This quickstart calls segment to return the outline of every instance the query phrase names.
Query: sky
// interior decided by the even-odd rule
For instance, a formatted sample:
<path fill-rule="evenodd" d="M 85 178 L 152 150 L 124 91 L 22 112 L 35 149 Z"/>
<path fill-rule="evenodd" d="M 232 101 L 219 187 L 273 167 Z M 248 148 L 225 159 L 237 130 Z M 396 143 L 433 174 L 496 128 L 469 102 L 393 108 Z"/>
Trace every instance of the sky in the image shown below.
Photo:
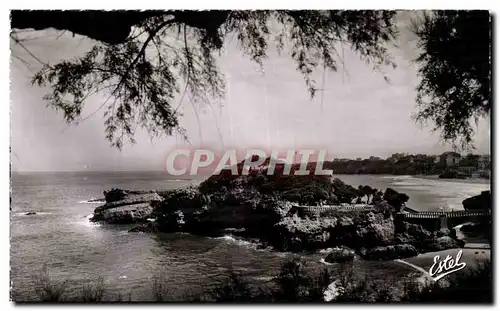
<path fill-rule="evenodd" d="M 279 54 L 271 47 L 263 71 L 239 50 L 235 40 L 229 37 L 218 61 L 220 69 L 225 75 L 227 86 L 225 98 L 221 101 L 202 105 L 194 105 L 184 98 L 181 108 L 183 115 L 179 122 L 186 129 L 192 146 L 207 146 L 214 149 L 259 147 L 264 148 L 295 149 L 310 147 L 327 150 L 330 157 L 352 158 L 373 156 L 387 157 L 396 152 L 439 154 L 452 148 L 440 141 L 439 132 L 433 132 L 432 127 L 416 124 L 411 116 L 416 110 L 415 98 L 418 81 L 416 65 L 412 61 L 418 53 L 414 46 L 414 38 L 408 28 L 411 12 L 400 12 L 398 16 L 399 36 L 395 46 L 388 49 L 397 65 L 396 70 L 391 67 L 383 68 L 383 73 L 375 71 L 346 46 L 337 48 L 343 55 L 343 63 L 336 72 L 316 72 L 314 77 L 319 87 L 325 90 L 311 99 L 301 75 L 295 70 L 296 65 L 286 53 Z M 47 107 L 42 97 L 50 90 L 30 85 L 31 77 L 42 65 L 11 39 L 11 126 L 12 170 L 17 171 L 129 170 L 163 170 L 168 151 L 183 144 L 181 138 L 175 136 L 152 140 L 146 132 L 138 131 L 135 136 L 137 144 L 125 145 L 121 151 L 113 148 L 105 138 L 103 111 L 96 110 L 106 98 L 102 96 L 93 96 L 86 104 L 82 116 L 91 116 L 77 126 L 65 124 L 61 113 Z M 47 30 L 23 33 L 24 46 L 42 62 L 55 63 L 64 59 L 71 59 L 89 50 L 95 42 L 85 37 L 64 32 Z M 476 153 L 489 153 L 489 120 L 480 120 L 475 139 Z M 389 78 L 389 83 L 384 80 L 384 74 Z"/>

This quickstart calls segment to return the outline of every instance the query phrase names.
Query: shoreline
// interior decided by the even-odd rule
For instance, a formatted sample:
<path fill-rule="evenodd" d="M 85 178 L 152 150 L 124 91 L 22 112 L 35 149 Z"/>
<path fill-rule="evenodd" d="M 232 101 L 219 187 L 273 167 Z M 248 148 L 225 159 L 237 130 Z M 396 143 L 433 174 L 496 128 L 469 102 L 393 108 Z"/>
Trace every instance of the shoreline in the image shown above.
<path fill-rule="evenodd" d="M 462 183 L 483 184 L 487 184 L 491 185 L 491 179 L 481 178 L 467 178 L 461 179 L 455 178 L 457 179 L 451 178 L 439 178 L 438 175 L 406 175 L 416 178 L 428 180 L 434 180 L 448 182 Z"/>

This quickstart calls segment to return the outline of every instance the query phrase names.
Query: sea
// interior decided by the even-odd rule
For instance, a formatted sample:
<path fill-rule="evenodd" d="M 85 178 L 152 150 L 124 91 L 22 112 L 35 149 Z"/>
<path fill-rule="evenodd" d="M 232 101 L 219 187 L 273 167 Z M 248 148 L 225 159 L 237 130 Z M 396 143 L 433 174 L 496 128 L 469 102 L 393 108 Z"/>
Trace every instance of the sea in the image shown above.
<path fill-rule="evenodd" d="M 183 301 L 195 296 L 207 295 L 226 281 L 231 273 L 236 273 L 257 285 L 266 283 L 278 274 L 280 266 L 292 257 L 301 257 L 307 264 L 308 269 L 318 271 L 329 265 L 323 260 L 329 250 L 321 250 L 315 253 L 297 254 L 278 252 L 228 235 L 217 238 L 211 238 L 182 233 L 166 234 L 129 233 L 130 225 L 109 225 L 92 223 L 88 220 L 96 207 L 103 204 L 103 191 L 116 187 L 135 190 L 170 189 L 200 183 L 202 179 L 184 180 L 173 179 L 164 172 L 13 172 L 11 176 L 10 251 L 11 299 L 19 302 L 37 300 L 36 288 L 45 270 L 51 281 L 64 287 L 66 297 L 77 297 L 86 282 L 101 278 L 105 286 L 104 300 L 114 300 L 120 297 L 134 301 L 153 301 L 153 282 L 159 279 L 166 283 L 167 299 L 174 301 Z M 411 197 L 407 206 L 417 210 L 460 210 L 464 199 L 491 188 L 488 180 L 464 180 L 452 181 L 429 177 L 362 175 L 337 175 L 336 177 L 353 186 L 366 185 L 382 190 L 390 187 Z M 409 267 L 395 261 L 379 262 L 364 261 L 356 258 L 354 268 L 372 273 L 374 277 L 388 275 L 404 275 L 412 272 Z M 34 211 L 35 215 L 25 215 Z"/>

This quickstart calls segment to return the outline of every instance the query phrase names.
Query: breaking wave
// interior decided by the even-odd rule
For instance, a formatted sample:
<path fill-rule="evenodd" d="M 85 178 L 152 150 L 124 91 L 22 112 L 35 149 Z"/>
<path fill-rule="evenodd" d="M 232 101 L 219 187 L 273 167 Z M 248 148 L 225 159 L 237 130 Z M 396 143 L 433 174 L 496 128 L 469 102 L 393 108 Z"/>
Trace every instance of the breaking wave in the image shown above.
<path fill-rule="evenodd" d="M 247 246 L 253 246 L 257 247 L 258 244 L 243 240 L 244 239 L 237 239 L 234 237 L 230 235 L 223 235 L 225 236 L 213 238 L 217 240 L 222 240 L 226 241 L 240 245 Z"/>
<path fill-rule="evenodd" d="M 106 202 L 104 198 L 92 198 L 88 200 L 83 200 L 78 202 L 78 203 L 83 204 L 105 204 Z"/>
<path fill-rule="evenodd" d="M 318 261 L 321 263 L 327 265 L 334 265 L 334 263 L 332 263 L 326 262 L 324 258 L 322 258 Z"/>

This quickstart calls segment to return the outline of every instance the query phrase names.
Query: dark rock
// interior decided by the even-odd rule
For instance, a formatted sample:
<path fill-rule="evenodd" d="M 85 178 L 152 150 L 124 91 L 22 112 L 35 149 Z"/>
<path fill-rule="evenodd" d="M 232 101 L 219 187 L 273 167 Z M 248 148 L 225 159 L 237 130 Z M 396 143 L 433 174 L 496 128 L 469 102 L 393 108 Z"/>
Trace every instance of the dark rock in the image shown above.
<path fill-rule="evenodd" d="M 423 240 L 428 239 L 432 237 L 432 233 L 424 228 L 422 225 L 414 224 L 406 222 L 405 225 L 405 233 L 407 233 L 410 238 L 414 240 Z"/>
<path fill-rule="evenodd" d="M 425 242 L 434 239 L 434 234 L 422 227 L 423 226 L 406 222 L 403 222 L 400 226 L 399 233 L 397 233 L 394 240 L 394 244 L 410 244 L 414 246 L 418 249 L 420 249 L 427 243 Z"/>
<path fill-rule="evenodd" d="M 105 199 L 107 203 L 122 200 L 127 195 L 127 191 L 125 190 L 120 189 L 116 188 L 114 188 L 109 191 L 105 191 L 103 192 Z"/>
<path fill-rule="evenodd" d="M 451 231 L 449 229 L 445 228 L 441 228 L 440 230 L 436 231 L 436 237 L 438 237 L 451 236 Z"/>
<path fill-rule="evenodd" d="M 130 229 L 129 232 L 138 232 L 153 233 L 158 232 L 158 228 L 157 228 L 155 223 L 153 222 L 147 222 L 149 223 L 141 224 Z"/>
<path fill-rule="evenodd" d="M 92 203 L 93 202 L 98 202 L 105 201 L 105 198 L 93 198 L 95 199 L 91 199 L 86 202 Z"/>
<path fill-rule="evenodd" d="M 94 209 L 94 215 L 90 221 L 102 221 L 113 224 L 134 223 L 145 221 L 148 218 L 152 218 L 153 204 L 154 204 L 164 199 L 155 192 L 153 191 L 131 191 L 118 189 L 114 189 L 108 192 L 105 192 L 107 203 Z"/>
<path fill-rule="evenodd" d="M 399 244 L 405 244 L 414 242 L 414 240 L 406 233 L 400 233 L 395 236 L 394 243 Z"/>
<path fill-rule="evenodd" d="M 231 228 L 245 228 L 245 234 L 249 237 L 255 237 L 262 238 L 267 237 L 276 232 L 275 225 L 285 218 L 292 206 L 290 202 L 283 201 L 263 200 L 256 205 L 252 202 L 246 201 L 239 204 L 216 206 L 212 206 L 197 216 L 198 220 L 197 227 L 222 229 Z"/>
<path fill-rule="evenodd" d="M 374 210 L 378 213 L 382 213 L 385 217 L 389 217 L 393 215 L 395 212 L 395 208 L 385 201 L 379 201 L 376 205 L 375 203 Z"/>
<path fill-rule="evenodd" d="M 26 213 L 24 214 L 26 215 L 36 215 L 36 212 L 28 212 Z"/>
<path fill-rule="evenodd" d="M 318 218 L 301 217 L 297 214 L 286 216 L 270 230 L 268 230 L 268 235 L 264 237 L 272 246 L 280 250 L 289 251 L 300 251 L 321 249 L 343 245 L 356 249 L 363 247 L 369 248 L 381 245 L 388 245 L 393 243 L 394 239 L 394 226 L 392 217 L 385 217 L 383 213 L 379 213 L 369 210 L 340 211 Z"/>
<path fill-rule="evenodd" d="M 105 191 L 103 192 L 106 202 L 109 203 L 123 200 L 130 196 L 152 194 L 152 193 L 156 194 L 157 193 L 153 190 L 127 190 L 116 188 L 114 188 L 109 191 Z"/>
<path fill-rule="evenodd" d="M 271 196 L 262 195 L 250 187 L 236 187 L 229 191 L 222 190 L 203 193 L 196 187 L 191 186 L 172 190 L 163 193 L 164 201 L 155 204 L 154 215 L 161 231 L 182 231 L 205 235 L 224 234 L 228 228 L 238 228 L 242 230 L 237 234 L 249 237 L 259 237 L 263 235 L 268 235 L 268 231 L 278 222 L 287 215 L 292 207 L 290 202 L 275 199 Z"/>
<path fill-rule="evenodd" d="M 455 228 L 451 228 L 453 229 L 450 229 L 450 233 L 449 236 L 454 239 L 458 238 L 457 237 L 457 233 Z"/>
<path fill-rule="evenodd" d="M 357 235 L 356 240 L 358 245 L 351 245 L 357 248 L 362 246 L 367 248 L 380 245 L 385 245 L 392 244 L 394 239 L 394 231 L 395 233 L 393 218 L 386 218 L 382 213 L 376 213 L 370 212 L 366 214 L 366 220 L 360 222 L 356 222 L 357 231 Z"/>
<path fill-rule="evenodd" d="M 91 221 L 103 221 L 112 224 L 121 224 L 142 222 L 150 218 L 153 211 L 153 207 L 148 203 L 138 203 L 140 204 L 123 205 L 106 209 L 102 209 L 97 212 L 95 211 Z"/>
<path fill-rule="evenodd" d="M 226 221 L 216 213 L 221 213 L 226 212 L 232 215 L 233 209 L 226 206 L 219 206 L 212 208 L 212 199 L 209 195 L 201 194 L 196 187 L 189 186 L 163 192 L 164 200 L 155 204 L 155 208 L 153 214 L 156 218 L 158 229 L 163 232 L 173 232 L 177 231 L 192 232 L 199 234 L 213 235 L 215 231 L 219 231 L 223 228 L 239 228 L 239 225 L 227 223 L 227 226 L 217 223 Z"/>
<path fill-rule="evenodd" d="M 484 191 L 479 195 L 475 196 L 465 199 L 462 203 L 465 210 L 482 210 L 487 209 L 491 210 L 492 205 L 492 201 L 491 192 L 489 191 Z"/>
<path fill-rule="evenodd" d="M 355 252 L 353 250 L 346 248 L 333 248 L 330 253 L 326 256 L 325 261 L 331 263 L 343 263 L 348 262 L 353 260 L 355 256 Z"/>
<path fill-rule="evenodd" d="M 109 202 L 109 201 L 105 204 L 96 208 L 94 213 L 99 213 L 106 209 L 115 208 L 120 206 L 137 204 L 142 203 L 158 202 L 163 200 L 163 198 L 153 191 L 149 192 L 145 192 L 141 193 L 137 192 L 131 192 L 122 197 L 122 199 Z"/>
<path fill-rule="evenodd" d="M 331 218 L 314 219 L 306 218 L 302 218 L 295 214 L 291 215 L 293 216 L 284 217 L 282 221 L 275 225 L 272 231 L 267 237 L 272 246 L 283 251 L 294 251 L 311 250 L 329 247 L 330 233 L 337 224 L 337 218 Z"/>
<path fill-rule="evenodd" d="M 481 224 L 475 223 L 469 223 L 460 227 L 460 231 L 467 233 L 480 233 L 484 231 L 485 231 L 483 226 Z"/>
<path fill-rule="evenodd" d="M 396 244 L 398 245 L 380 246 L 362 251 L 361 253 L 364 259 L 371 260 L 390 260 L 404 258 L 413 257 L 418 255 L 418 250 L 413 246 L 409 244 Z"/>
<path fill-rule="evenodd" d="M 457 239 L 454 239 L 448 236 L 445 236 L 437 238 L 427 241 L 426 242 L 423 248 L 426 251 L 439 251 L 449 249 L 459 248 L 463 248 L 465 244 L 465 242 Z"/>
<path fill-rule="evenodd" d="M 450 170 L 445 172 L 439 175 L 439 178 L 444 179 L 464 179 L 466 176 L 460 174 L 459 172 Z"/>

